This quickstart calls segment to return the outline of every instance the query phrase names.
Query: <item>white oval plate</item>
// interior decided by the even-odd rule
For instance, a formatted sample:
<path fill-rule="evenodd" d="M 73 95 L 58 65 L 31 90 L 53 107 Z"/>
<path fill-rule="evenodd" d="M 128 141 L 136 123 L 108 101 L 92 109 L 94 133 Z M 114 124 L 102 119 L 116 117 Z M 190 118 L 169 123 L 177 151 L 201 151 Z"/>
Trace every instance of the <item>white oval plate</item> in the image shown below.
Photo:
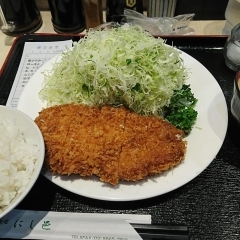
<path fill-rule="evenodd" d="M 198 117 L 195 126 L 190 134 L 186 139 L 188 143 L 186 156 L 184 161 L 176 167 L 171 170 L 159 175 L 152 177 L 148 177 L 146 180 L 135 183 L 127 182 L 122 182 L 118 185 L 113 187 L 108 184 L 101 182 L 96 177 L 84 178 L 77 176 L 53 176 L 49 171 L 42 172 L 44 176 L 57 185 L 71 192 L 87 197 L 101 200 L 118 201 L 129 201 L 149 198 L 167 193 L 180 187 L 192 180 L 202 172 L 213 160 L 222 146 L 226 133 L 228 121 L 227 107 L 224 95 L 216 80 L 208 70 L 200 63 L 195 59 L 182 51 L 181 56 L 184 61 L 185 66 L 190 70 L 189 77 L 186 83 L 191 85 L 191 88 L 198 100 L 196 107 L 198 113 Z M 42 108 L 47 105 L 39 100 L 38 94 L 42 86 L 44 79 L 42 72 L 45 70 L 50 70 L 55 62 L 60 60 L 62 56 L 56 56 L 41 67 L 30 80 L 23 91 L 18 104 L 18 109 L 25 113 L 33 119 L 37 117 Z"/>

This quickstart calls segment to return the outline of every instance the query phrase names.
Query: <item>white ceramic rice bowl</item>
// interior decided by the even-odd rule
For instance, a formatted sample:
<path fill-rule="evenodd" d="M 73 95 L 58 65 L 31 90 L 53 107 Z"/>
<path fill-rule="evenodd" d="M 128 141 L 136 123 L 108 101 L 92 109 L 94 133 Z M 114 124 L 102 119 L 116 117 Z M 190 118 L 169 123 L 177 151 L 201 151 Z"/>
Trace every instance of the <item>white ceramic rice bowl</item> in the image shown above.
<path fill-rule="evenodd" d="M 37 152 L 34 153 L 34 157 L 36 158 L 35 166 L 32 174 L 29 181 L 24 188 L 21 193 L 16 196 L 11 202 L 10 204 L 0 210 L 0 218 L 1 218 L 8 213 L 18 205 L 25 197 L 29 192 L 35 183 L 41 171 L 43 165 L 45 152 L 45 147 L 43 137 L 40 130 L 34 121 L 29 117 L 25 114 L 18 110 L 8 107 L 1 105 L 0 106 L 0 113 L 1 121 L 11 121 L 15 121 L 16 124 L 18 128 L 23 134 L 25 138 L 30 139 L 37 145 Z M 19 181 L 21 180 L 20 178 Z"/>

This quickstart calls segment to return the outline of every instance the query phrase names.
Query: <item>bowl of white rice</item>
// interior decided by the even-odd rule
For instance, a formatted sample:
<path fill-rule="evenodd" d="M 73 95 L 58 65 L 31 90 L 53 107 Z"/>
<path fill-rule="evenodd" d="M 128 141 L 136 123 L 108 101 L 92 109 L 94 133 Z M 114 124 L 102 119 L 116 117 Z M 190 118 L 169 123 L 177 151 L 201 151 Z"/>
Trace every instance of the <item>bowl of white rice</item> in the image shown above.
<path fill-rule="evenodd" d="M 38 127 L 32 119 L 20 111 L 12 108 L 0 105 L 0 218 L 1 218 L 13 209 L 24 199 L 35 183 L 41 171 L 44 160 L 45 150 L 43 137 Z"/>

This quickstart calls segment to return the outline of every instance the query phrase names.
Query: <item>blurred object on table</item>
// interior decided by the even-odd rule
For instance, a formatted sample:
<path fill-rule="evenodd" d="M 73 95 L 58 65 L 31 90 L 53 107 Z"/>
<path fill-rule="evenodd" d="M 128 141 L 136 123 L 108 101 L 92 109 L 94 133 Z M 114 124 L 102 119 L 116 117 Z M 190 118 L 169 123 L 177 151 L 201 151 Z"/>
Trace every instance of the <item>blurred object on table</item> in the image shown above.
<path fill-rule="evenodd" d="M 226 64 L 231 70 L 236 71 L 237 71 L 240 66 L 240 23 L 233 28 L 231 32 L 231 36 L 228 39 L 224 47 L 224 56 Z"/>
<path fill-rule="evenodd" d="M 106 3 L 106 20 L 107 22 L 116 21 L 119 15 L 121 20 L 121 17 L 124 13 L 124 9 L 130 9 L 139 12 L 139 13 L 143 13 L 143 4 L 142 0 L 107 0 Z"/>
<path fill-rule="evenodd" d="M 42 23 L 42 18 L 40 13 L 37 7 L 35 0 L 0 0 L 0 17 L 1 15 L 0 23 L 2 32 L 8 35 L 13 36 L 17 36 L 18 34 L 27 33 L 32 33 L 39 29 L 41 27 Z"/>
<path fill-rule="evenodd" d="M 85 30 L 85 24 L 84 13 L 83 9 L 82 2 L 81 0 L 48 0 L 49 6 L 51 13 L 52 18 L 51 19 L 53 26 L 54 30 L 58 33 L 79 33 Z"/>
<path fill-rule="evenodd" d="M 235 81 L 234 80 L 234 85 L 233 94 L 231 102 L 231 112 L 232 114 L 239 124 L 240 124 L 240 68 L 239 68 L 236 74 Z"/>
<path fill-rule="evenodd" d="M 102 4 L 102 0 L 83 0 L 84 16 L 85 14 L 86 29 L 88 29 L 96 27 L 103 23 L 103 13 Z"/>
<path fill-rule="evenodd" d="M 150 17 L 174 17 L 177 0 L 148 0 L 147 11 L 147 16 Z"/>
<path fill-rule="evenodd" d="M 130 23 L 134 25 L 138 25 L 148 32 L 153 35 L 176 35 L 174 34 L 180 35 L 189 34 L 194 32 L 194 29 L 190 28 L 189 25 L 190 22 L 194 16 L 194 14 L 192 14 L 180 15 L 172 18 L 168 17 L 156 18 L 151 18 L 144 16 L 144 15 L 137 12 L 129 9 L 125 9 L 124 12 L 124 18 L 122 18 L 122 23 Z"/>
<path fill-rule="evenodd" d="M 225 25 L 223 30 L 223 34 L 228 35 L 230 35 L 233 28 L 233 27 L 239 23 L 240 23 L 240 0 L 229 0 L 225 13 L 226 24 Z"/>
<path fill-rule="evenodd" d="M 175 12 L 175 16 L 184 14 L 189 13 L 195 13 L 194 21 L 195 20 L 225 20 L 224 14 L 228 3 L 228 0 L 220 0 L 222 1 L 216 0 L 200 0 L 202 1 L 196 0 L 177 0 L 177 2 Z"/>

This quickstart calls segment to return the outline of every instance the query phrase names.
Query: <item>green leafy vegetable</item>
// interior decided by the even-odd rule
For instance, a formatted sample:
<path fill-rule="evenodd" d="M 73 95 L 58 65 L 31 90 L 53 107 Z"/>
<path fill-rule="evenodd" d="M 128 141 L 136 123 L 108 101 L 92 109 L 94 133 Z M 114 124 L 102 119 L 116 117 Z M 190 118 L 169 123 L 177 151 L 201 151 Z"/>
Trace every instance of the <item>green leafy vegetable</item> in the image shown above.
<path fill-rule="evenodd" d="M 131 59 L 126 59 L 126 62 L 128 66 L 131 62 Z"/>
<path fill-rule="evenodd" d="M 57 105 L 71 102 L 97 106 L 106 105 L 124 105 L 136 112 L 143 115 L 153 115 L 162 116 L 178 128 L 183 130 L 188 134 L 191 130 L 197 116 L 197 112 L 194 109 L 197 100 L 191 92 L 189 85 L 183 85 L 188 76 L 187 71 L 181 58 L 179 50 L 173 47 L 166 45 L 163 39 L 154 37 L 144 31 L 141 27 L 126 24 L 120 27 L 106 30 L 89 30 L 86 36 L 74 45 L 73 49 L 67 51 L 62 54 L 61 60 L 55 63 L 51 71 L 45 73 L 45 79 L 43 87 L 39 95 L 42 100 L 47 102 L 47 106 Z"/>
<path fill-rule="evenodd" d="M 194 95 L 191 91 L 190 85 L 188 85 L 184 84 L 181 90 L 175 90 L 169 106 L 166 108 L 165 119 L 168 119 L 167 120 L 178 128 L 182 130 L 187 134 L 190 132 L 196 120 L 197 116 L 197 112 L 194 108 L 197 102 L 197 100 L 194 96 Z"/>
<path fill-rule="evenodd" d="M 137 113 L 145 115 L 158 115 L 163 116 L 164 108 L 169 105 L 175 90 L 181 89 L 184 82 L 188 76 L 187 71 L 180 56 L 180 51 L 173 47 L 166 45 L 163 39 L 153 37 L 139 26 L 133 26 L 126 24 L 120 27 L 106 30 L 89 30 L 86 36 L 74 45 L 73 49 L 64 52 L 60 61 L 55 63 L 51 71 L 45 73 L 45 80 L 39 96 L 42 100 L 47 102 L 47 106 L 57 105 L 71 102 L 84 104 L 101 106 L 106 104 L 111 105 L 125 105 Z"/>

